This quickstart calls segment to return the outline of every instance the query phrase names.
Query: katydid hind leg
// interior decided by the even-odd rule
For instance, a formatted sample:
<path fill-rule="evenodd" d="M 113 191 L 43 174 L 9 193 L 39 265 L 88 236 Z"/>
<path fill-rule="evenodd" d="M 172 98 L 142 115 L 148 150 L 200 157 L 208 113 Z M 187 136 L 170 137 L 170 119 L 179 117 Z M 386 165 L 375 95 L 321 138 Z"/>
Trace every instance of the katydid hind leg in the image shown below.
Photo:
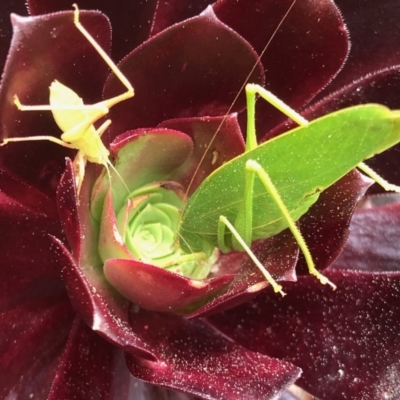
<path fill-rule="evenodd" d="M 81 23 L 79 17 L 80 12 L 77 4 L 73 4 L 74 12 L 74 23 L 77 28 L 89 42 L 105 62 L 120 81 L 126 88 L 126 92 L 104 101 L 100 103 L 103 104 L 108 108 L 110 108 L 116 104 L 123 101 L 128 99 L 134 96 L 134 90 L 130 82 L 108 55 L 100 46 L 92 36 Z"/>
<path fill-rule="evenodd" d="M 313 259 L 305 240 L 287 208 L 268 174 L 262 166 L 253 160 L 248 160 L 246 164 L 246 168 L 255 172 L 280 211 L 299 246 L 305 258 L 310 274 L 314 275 L 322 284 L 329 284 L 334 290 L 337 287 L 327 278 L 317 270 Z"/>

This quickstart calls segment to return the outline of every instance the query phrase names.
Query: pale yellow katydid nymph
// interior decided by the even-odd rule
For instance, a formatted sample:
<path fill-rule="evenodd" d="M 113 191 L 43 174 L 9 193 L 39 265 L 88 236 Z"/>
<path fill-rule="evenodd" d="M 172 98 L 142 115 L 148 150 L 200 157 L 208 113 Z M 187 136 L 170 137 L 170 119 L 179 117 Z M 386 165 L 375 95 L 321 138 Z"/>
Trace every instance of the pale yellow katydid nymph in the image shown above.
<path fill-rule="evenodd" d="M 56 80 L 51 83 L 49 105 L 22 105 L 16 93 L 14 97 L 14 103 L 20 111 L 51 111 L 55 121 L 63 133 L 60 139 L 52 136 L 32 136 L 16 138 L 5 138 L 1 146 L 11 142 L 47 140 L 68 148 L 76 149 L 78 151 L 73 163 L 75 175 L 75 181 L 78 195 L 82 184 L 85 172 L 86 161 L 103 165 L 108 171 L 108 167 L 114 168 L 109 160 L 109 152 L 101 140 L 101 136 L 110 124 L 112 120 L 106 120 L 97 130 L 93 124 L 108 113 L 110 108 L 117 104 L 134 96 L 134 89 L 128 80 L 111 59 L 79 21 L 79 7 L 74 3 L 74 14 L 73 23 L 93 47 L 126 88 L 126 92 L 111 98 L 89 105 L 85 105 L 82 99 L 71 89 Z"/>

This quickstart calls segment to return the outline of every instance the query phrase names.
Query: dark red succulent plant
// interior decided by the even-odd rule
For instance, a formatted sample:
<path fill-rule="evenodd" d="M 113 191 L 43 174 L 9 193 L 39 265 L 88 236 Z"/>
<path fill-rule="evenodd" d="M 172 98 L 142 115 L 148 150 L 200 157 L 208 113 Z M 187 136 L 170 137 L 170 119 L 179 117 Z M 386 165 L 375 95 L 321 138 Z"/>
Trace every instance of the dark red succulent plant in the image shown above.
<path fill-rule="evenodd" d="M 309 119 L 353 104 L 376 102 L 400 109 L 399 85 L 400 33 L 396 29 L 400 8 L 395 1 L 347 0 L 298 0 L 216 1 L 153 1 L 131 3 L 82 0 L 79 5 L 82 10 L 81 21 L 106 51 L 111 47 L 110 25 L 113 29 L 112 56 L 135 89 L 135 96 L 110 110 L 111 125 L 102 139 L 109 148 L 120 176 L 112 175 L 111 186 L 101 166 L 88 163 L 79 196 L 75 189 L 71 160 L 75 152 L 52 143 L 38 141 L 11 143 L 0 148 L 0 222 L 3 233 L 0 249 L 0 397 L 9 398 L 87 399 L 92 398 L 127 399 L 191 398 L 220 399 L 270 399 L 290 395 L 286 390 L 293 382 L 322 399 L 400 399 L 398 320 L 400 280 L 397 251 L 399 204 L 379 205 L 375 199 L 353 215 L 352 230 L 346 246 L 351 216 L 371 182 L 354 170 L 321 194 L 320 199 L 299 222 L 317 265 L 339 288 L 334 292 L 306 274 L 305 263 L 288 231 L 254 244 L 252 249 L 284 287 L 287 297 L 276 296 L 246 255 L 237 252 L 219 256 L 218 267 L 204 273 L 203 265 L 159 268 L 164 248 L 135 248 L 142 239 L 148 247 L 149 239 L 136 229 L 131 244 L 121 232 L 128 229 L 123 218 L 150 205 L 149 215 L 164 218 L 164 208 L 148 198 L 168 197 L 172 205 L 180 205 L 213 170 L 243 152 L 244 101 L 243 88 L 246 82 L 262 84 Z M 13 103 L 15 93 L 26 104 L 47 104 L 49 84 L 56 79 L 75 90 L 89 104 L 122 92 L 121 85 L 72 23 L 72 6 L 66 1 L 30 0 L 28 5 L 30 17 L 12 16 L 13 36 L 8 21 L 10 11 L 26 15 L 22 2 L 3 2 L 0 8 L 3 30 L 0 54 L 4 68 L 0 97 L 1 138 L 60 134 L 50 112 L 20 112 Z M 257 102 L 257 129 L 261 141 L 287 130 L 292 125 L 270 105 Z M 376 169 L 395 184 L 400 181 L 396 166 L 397 147 L 370 161 Z M 202 161 L 204 150 L 217 130 L 218 135 Z M 143 213 L 140 227 L 155 222 Z M 126 200 L 126 190 L 135 193 Z"/>

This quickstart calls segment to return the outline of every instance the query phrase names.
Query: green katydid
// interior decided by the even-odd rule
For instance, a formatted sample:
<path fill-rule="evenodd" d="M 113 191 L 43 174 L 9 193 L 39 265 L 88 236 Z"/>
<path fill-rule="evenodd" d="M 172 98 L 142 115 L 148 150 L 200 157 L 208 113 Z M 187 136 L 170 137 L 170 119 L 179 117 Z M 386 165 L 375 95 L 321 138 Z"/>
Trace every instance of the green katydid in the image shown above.
<path fill-rule="evenodd" d="M 79 17 L 79 7 L 73 3 L 74 11 L 73 22 L 77 28 L 93 47 L 126 88 L 126 92 L 116 96 L 91 105 L 85 105 L 80 97 L 72 90 L 54 79 L 50 87 L 50 105 L 22 105 L 17 95 L 14 96 L 14 103 L 20 111 L 51 111 L 56 122 L 62 131 L 61 139 L 51 136 L 40 136 L 13 138 L 7 138 L 3 140 L 2 145 L 12 142 L 47 140 L 68 148 L 77 149 L 78 152 L 73 163 L 75 171 L 75 178 L 78 195 L 84 178 L 86 160 L 105 166 L 109 176 L 108 167 L 114 168 L 108 158 L 110 153 L 101 140 L 101 136 L 112 122 L 107 119 L 97 130 L 93 124 L 108 113 L 110 108 L 119 103 L 134 96 L 133 87 L 115 64 L 80 22 Z"/>
<path fill-rule="evenodd" d="M 358 167 L 371 176 L 389 190 L 399 190 L 393 185 L 389 185 L 361 162 L 387 149 L 400 142 L 400 111 L 392 111 L 384 106 L 369 104 L 352 107 L 327 115 L 310 123 L 262 87 L 250 84 L 246 86 L 247 104 L 247 136 L 245 153 L 226 163 L 205 179 L 186 204 L 180 224 L 179 235 L 181 247 L 189 252 L 202 252 L 209 254 L 215 246 L 225 253 L 232 249 L 247 252 L 276 291 L 282 293 L 282 289 L 254 256 L 249 247 L 254 240 L 271 237 L 287 228 L 291 230 L 305 257 L 310 272 L 324 284 L 334 285 L 316 269 L 312 257 L 304 240 L 295 223 L 318 198 L 319 193 L 334 183 L 352 169 Z M 270 102 L 301 126 L 258 146 L 255 127 L 255 99 L 257 94 Z"/>

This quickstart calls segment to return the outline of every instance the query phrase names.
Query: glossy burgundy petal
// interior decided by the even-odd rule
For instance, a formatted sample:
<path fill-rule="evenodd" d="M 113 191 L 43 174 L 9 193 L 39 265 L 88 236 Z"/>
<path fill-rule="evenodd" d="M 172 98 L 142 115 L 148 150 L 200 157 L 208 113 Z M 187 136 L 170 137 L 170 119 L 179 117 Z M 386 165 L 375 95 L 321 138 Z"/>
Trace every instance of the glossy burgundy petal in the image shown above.
<path fill-rule="evenodd" d="M 211 276 L 222 276 L 229 273 L 235 275 L 235 279 L 226 291 L 213 299 L 208 303 L 189 314 L 190 317 L 197 317 L 216 313 L 243 303 L 251 299 L 259 292 L 269 285 L 264 276 L 245 253 L 233 252 L 220 257 L 218 271 Z M 257 257 L 263 264 L 271 275 L 277 280 L 281 280 L 296 281 L 296 276 L 295 269 L 298 259 L 299 248 L 290 231 L 287 230 L 268 239 L 255 242 L 252 246 L 252 250 Z"/>
<path fill-rule="evenodd" d="M 373 183 L 370 179 L 365 177 L 355 170 L 353 170 L 333 185 L 321 193 L 318 200 L 300 220 L 301 230 L 318 269 L 323 269 L 330 265 L 341 251 L 345 245 L 349 232 L 350 221 L 356 206 L 368 188 Z M 308 273 L 308 269 L 303 255 L 301 254 L 297 270 L 298 273 Z"/>
<path fill-rule="evenodd" d="M 52 383 L 62 350 L 62 348 L 66 339 L 63 337 L 63 343 L 52 354 L 50 353 L 46 360 L 43 359 L 41 363 L 38 363 L 35 367 L 28 371 L 24 371 L 24 373 L 17 384 L 12 389 L 5 398 L 11 398 L 14 396 L 19 396 L 16 398 L 28 399 L 33 395 L 38 399 L 47 399 Z"/>
<path fill-rule="evenodd" d="M 241 130 L 238 123 L 236 114 L 232 114 L 222 117 L 212 117 L 188 118 L 169 120 L 160 124 L 161 127 L 178 130 L 187 134 L 192 138 L 194 145 L 194 150 L 192 155 L 181 168 L 182 173 L 176 174 L 174 179 L 179 181 L 187 190 L 188 195 L 192 194 L 203 180 L 212 172 L 217 169 L 226 162 L 238 156 L 244 152 L 244 142 Z"/>
<path fill-rule="evenodd" d="M 108 72 L 108 67 L 99 61 L 99 57 L 88 42 L 73 24 L 72 11 L 53 15 L 48 15 L 37 17 L 21 17 L 14 15 L 12 19 L 14 32 L 9 55 L 2 82 L 0 98 L 2 137 L 45 135 L 59 136 L 61 132 L 55 123 L 50 112 L 20 112 L 13 103 L 13 96 L 17 94 L 22 104 L 49 104 L 49 85 L 55 79 L 72 88 L 89 103 L 100 100 L 104 82 Z M 35 185 L 48 193 L 54 194 L 58 180 L 64 167 L 64 155 L 68 153 L 60 146 L 43 141 L 39 142 L 11 143 L 1 148 L 1 165 L 11 170 L 28 182 Z M 109 48 L 109 25 L 105 17 L 95 12 L 82 13 L 82 21 L 105 49 Z"/>
<path fill-rule="evenodd" d="M 60 278 L 60 269 L 54 256 L 49 234 L 62 236 L 59 224 L 55 218 L 55 210 L 54 206 L 47 197 L 38 191 L 1 170 L 0 172 L 0 223 L 3 234 L 0 243 L 1 264 L 0 273 L 0 311 L 15 307 L 38 296 L 59 294 L 63 292 L 62 284 Z"/>
<path fill-rule="evenodd" d="M 151 28 L 150 35 L 153 36 L 172 25 L 197 15 L 204 11 L 208 5 L 213 2 L 209 0 L 193 0 L 189 3 L 185 0 L 159 0 L 157 3 L 157 7 L 154 14 Z"/>
<path fill-rule="evenodd" d="M 4 66 L 10 43 L 10 39 L 12 35 L 12 28 L 9 17 L 11 13 L 16 13 L 20 15 L 27 15 L 26 5 L 24 0 L 5 0 L 0 3 L 0 24 L 1 28 L 0 43 L 0 65 Z"/>
<path fill-rule="evenodd" d="M 32 298 L 27 302 L 5 311 L 0 314 L 0 394 L 1 398 L 29 398 L 32 394 L 38 398 L 46 398 L 54 375 L 54 367 L 65 343 L 72 320 L 72 310 L 65 294 L 59 295 L 49 295 L 45 294 L 39 298 Z"/>
<path fill-rule="evenodd" d="M 350 227 L 351 231 L 349 238 L 343 251 L 331 268 L 359 270 L 374 272 L 383 271 L 399 271 L 400 267 L 400 250 L 396 244 L 400 243 L 400 203 L 385 206 L 359 210 L 353 216 Z"/>
<path fill-rule="evenodd" d="M 294 381 L 301 371 L 290 364 L 247 351 L 243 348 L 225 339 L 199 320 L 187 321 L 181 318 L 164 314 L 147 312 L 135 306 L 131 312 L 131 325 L 135 332 L 154 347 L 158 359 L 157 363 L 127 355 L 128 367 L 133 375 L 148 382 L 184 391 L 201 397 L 205 399 L 271 399 L 275 397 Z"/>
<path fill-rule="evenodd" d="M 335 271 L 325 271 L 330 280 L 338 286 L 336 291 L 321 285 L 312 277 L 300 277 L 296 284 L 285 283 L 286 298 L 281 299 L 266 292 L 247 304 L 210 318 L 212 324 L 239 343 L 254 351 L 285 359 L 303 368 L 304 374 L 297 383 L 320 399 L 359 399 L 396 398 L 400 388 L 397 371 L 400 367 L 400 350 L 397 327 L 400 316 L 400 277 L 399 273 L 389 274 L 370 274 Z"/>
<path fill-rule="evenodd" d="M 148 126 L 154 126 L 167 119 L 212 115 L 222 115 L 226 114 L 242 85 L 255 63 L 257 56 L 248 44 L 233 31 L 229 29 L 216 18 L 210 7 L 206 12 L 199 16 L 175 25 L 152 38 L 127 56 L 119 66 L 135 88 L 135 96 L 113 108 L 109 114 L 114 123 L 110 127 L 112 137 L 127 130 Z M 105 98 L 121 92 L 121 84 L 112 76 L 107 82 L 105 89 Z M 264 78 L 259 67 L 250 76 L 251 82 L 262 83 Z M 245 100 L 242 95 L 232 111 L 244 108 Z"/>
<path fill-rule="evenodd" d="M 97 223 L 93 219 L 90 212 L 90 197 L 93 185 L 99 174 L 99 169 L 97 164 L 88 163 L 85 169 L 85 178 L 82 185 L 79 198 L 74 187 L 75 183 L 75 178 L 73 168 L 71 161 L 67 159 L 65 172 L 61 178 L 57 192 L 57 204 L 61 223 L 67 239 L 67 243 L 74 259 L 78 264 L 91 269 L 95 266 L 101 266 L 102 264 L 98 254 L 98 239 L 99 235 Z"/>
<path fill-rule="evenodd" d="M 73 166 L 71 160 L 67 159 L 65 172 L 61 178 L 57 192 L 57 201 L 60 218 L 70 248 L 75 259 L 79 260 L 81 255 L 81 239 L 82 235 L 77 206 L 77 196 L 75 186 L 75 179 Z"/>
<path fill-rule="evenodd" d="M 57 211 L 55 203 L 44 194 L 35 188 L 22 181 L 18 178 L 4 170 L 0 170 L 0 185 L 2 194 L 7 197 L 14 200 L 15 202 L 28 211 L 40 217 L 52 219 L 57 218 Z"/>
<path fill-rule="evenodd" d="M 394 67 L 372 72 L 366 75 L 361 75 L 352 81 L 342 86 L 336 91 L 330 93 L 307 108 L 302 114 L 309 119 L 313 119 L 317 117 L 349 106 L 371 102 L 382 104 L 395 109 L 400 107 L 400 102 L 397 95 L 399 88 L 399 68 Z"/>
<path fill-rule="evenodd" d="M 66 248 L 58 241 L 54 240 L 55 246 L 57 250 L 59 258 L 59 262 L 63 269 L 63 277 L 72 305 L 76 311 L 92 329 L 105 339 L 128 352 L 132 352 L 146 358 L 154 359 L 152 352 L 147 343 L 143 343 L 132 331 L 128 326 L 127 315 L 127 301 L 119 296 L 116 292 L 105 279 L 101 272 L 92 267 L 84 270 L 80 269 L 75 262 Z"/>
<path fill-rule="evenodd" d="M 227 274 L 218 278 L 199 281 L 186 278 L 161 268 L 134 260 L 120 259 L 109 259 L 105 261 L 104 272 L 107 279 L 124 297 L 146 309 L 156 311 L 184 314 L 215 296 L 220 292 L 226 290 L 227 285 L 231 283 L 234 277 Z"/>
<path fill-rule="evenodd" d="M 104 398 L 118 400 L 129 400 L 129 379 L 128 372 L 123 362 L 122 352 L 114 347 L 94 333 L 85 323 L 78 318 L 76 318 L 70 333 L 68 341 L 56 372 L 56 374 L 48 400 L 85 399 L 83 398 L 99 399 Z"/>
<path fill-rule="evenodd" d="M 293 0 L 259 0 L 249 8 L 247 0 L 219 0 L 214 7 L 217 16 L 251 43 L 259 54 L 268 46 L 261 60 L 265 68 L 266 87 L 286 103 L 295 109 L 300 109 L 331 81 L 340 69 L 347 56 L 349 44 L 347 33 L 339 11 L 333 1 L 325 0 L 316 2 L 312 0 L 294 2 L 293 8 L 290 9 Z M 257 123 L 260 137 L 278 123 L 286 119 L 282 114 L 264 101 L 258 101 L 257 106 Z M 255 83 L 250 78 L 248 82 Z"/>
<path fill-rule="evenodd" d="M 377 2 L 373 0 L 356 0 L 352 1 L 344 0 L 335 0 L 351 33 L 351 42 L 352 44 L 350 54 L 345 66 L 338 76 L 329 88 L 324 92 L 331 92 L 349 84 L 353 81 L 361 77 L 382 69 L 386 69 L 396 66 L 397 71 L 400 64 L 400 52 L 398 44 L 400 39 L 400 33 L 398 27 L 398 21 L 400 17 L 400 11 L 396 0 L 386 0 L 383 2 Z M 393 83 L 398 79 L 393 76 Z M 389 84 L 386 89 L 390 90 Z"/>
<path fill-rule="evenodd" d="M 71 316 L 71 309 L 60 279 L 60 270 L 53 253 L 48 234 L 55 234 L 61 237 L 60 227 L 56 219 L 56 209 L 50 199 L 36 189 L 1 170 L 0 175 L 0 224 L 3 232 L 0 250 L 2 261 L 0 271 L 0 346 L 1 359 L 0 396 L 4 398 L 16 395 L 22 398 L 28 398 L 32 393 L 39 398 L 46 397 L 54 375 L 54 367 L 66 338 Z"/>
<path fill-rule="evenodd" d="M 158 4 L 157 0 L 121 2 L 116 3 L 112 0 L 81 0 L 77 3 L 81 9 L 94 10 L 100 10 L 110 19 L 113 30 L 113 36 L 112 55 L 115 62 L 119 61 L 134 48 L 139 45 L 148 38 L 152 23 L 153 16 Z M 71 10 L 72 1 L 68 0 L 28 0 L 29 11 L 33 15 L 44 14 L 64 10 Z M 171 8 L 174 9 L 173 2 L 169 1 Z"/>
<path fill-rule="evenodd" d="M 83 269 L 87 268 L 92 269 L 95 265 L 101 272 L 102 262 L 100 258 L 98 249 L 99 239 L 99 226 L 97 221 L 95 221 L 91 213 L 90 205 L 90 199 L 93 186 L 103 167 L 99 165 L 91 163 L 88 163 L 85 170 L 85 178 L 83 182 L 79 196 L 79 202 L 74 194 L 71 190 L 63 192 L 67 195 L 74 196 L 64 203 L 67 204 L 71 202 L 79 203 L 77 208 L 78 214 L 73 217 L 76 222 L 79 221 L 79 227 L 75 227 L 76 230 L 81 232 L 80 241 L 80 247 L 81 251 L 80 255 L 79 264 Z M 71 175 L 67 179 L 72 179 L 72 170 L 70 170 Z"/>

